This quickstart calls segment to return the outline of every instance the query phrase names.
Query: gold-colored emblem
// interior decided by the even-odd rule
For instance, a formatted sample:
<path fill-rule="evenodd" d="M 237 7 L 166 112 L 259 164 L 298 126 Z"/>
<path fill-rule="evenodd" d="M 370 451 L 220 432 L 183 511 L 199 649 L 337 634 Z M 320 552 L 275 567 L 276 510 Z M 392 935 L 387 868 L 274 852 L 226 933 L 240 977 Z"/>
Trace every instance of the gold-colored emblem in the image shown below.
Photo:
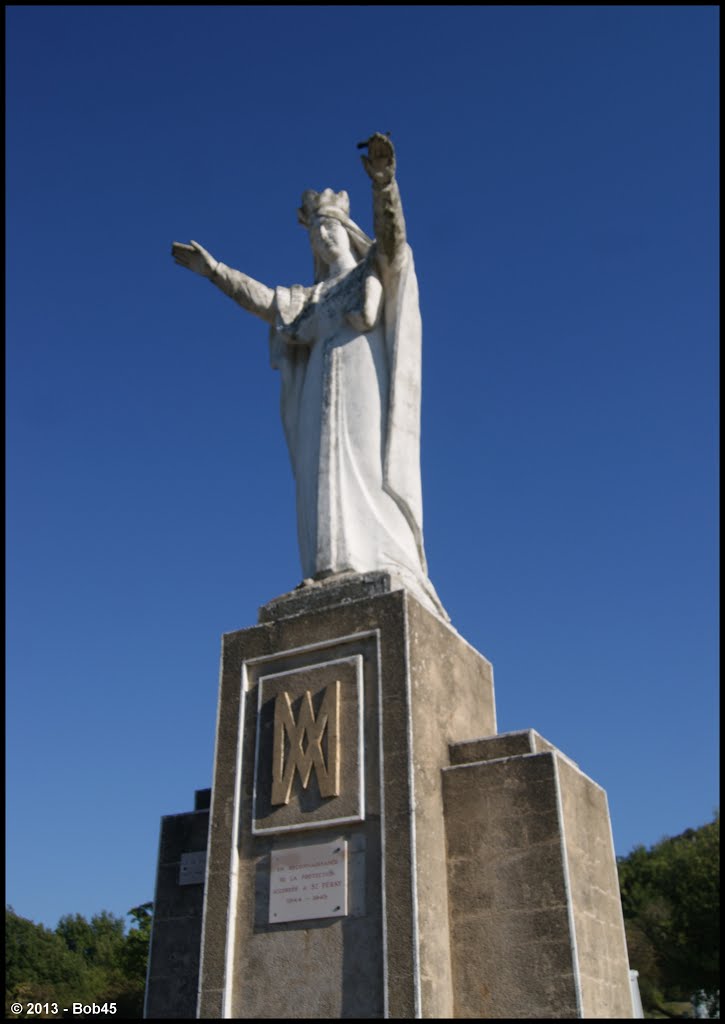
<path fill-rule="evenodd" d="M 273 763 L 271 804 L 289 804 L 295 771 L 299 771 L 303 789 L 307 788 L 313 767 L 315 768 L 321 797 L 339 796 L 340 790 L 339 698 L 340 682 L 336 681 L 326 688 L 317 719 L 315 715 L 310 691 L 306 690 L 302 698 L 299 719 L 295 722 L 289 694 L 285 692 L 276 695 L 274 717 Z M 327 765 L 325 761 L 322 743 L 327 729 Z M 289 740 L 289 748 L 285 758 L 285 734 Z"/>

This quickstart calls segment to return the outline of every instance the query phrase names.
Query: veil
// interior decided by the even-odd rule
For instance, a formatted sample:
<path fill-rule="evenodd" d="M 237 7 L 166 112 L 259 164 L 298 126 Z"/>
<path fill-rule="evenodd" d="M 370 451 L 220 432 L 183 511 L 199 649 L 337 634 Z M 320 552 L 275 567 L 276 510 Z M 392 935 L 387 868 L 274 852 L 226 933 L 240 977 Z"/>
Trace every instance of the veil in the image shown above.
<path fill-rule="evenodd" d="M 353 255 L 358 263 L 366 258 L 374 242 L 349 216 L 349 198 L 347 192 L 343 191 L 336 193 L 331 189 L 326 189 L 320 193 L 308 189 L 302 196 L 302 205 L 298 210 L 298 222 L 309 230 L 315 218 L 325 217 L 336 219 L 346 229 Z M 313 249 L 314 269 L 314 279 L 315 285 L 327 277 L 327 265 Z"/>

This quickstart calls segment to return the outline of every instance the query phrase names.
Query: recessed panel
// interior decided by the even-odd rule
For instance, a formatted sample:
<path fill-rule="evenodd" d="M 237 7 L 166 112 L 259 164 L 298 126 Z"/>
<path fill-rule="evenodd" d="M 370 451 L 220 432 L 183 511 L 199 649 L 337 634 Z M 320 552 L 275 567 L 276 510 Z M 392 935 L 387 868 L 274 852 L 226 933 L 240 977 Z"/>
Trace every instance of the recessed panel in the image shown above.
<path fill-rule="evenodd" d="M 363 820 L 362 656 L 357 654 L 278 673 L 259 676 L 258 692 L 253 829 L 255 834 L 289 831 Z"/>

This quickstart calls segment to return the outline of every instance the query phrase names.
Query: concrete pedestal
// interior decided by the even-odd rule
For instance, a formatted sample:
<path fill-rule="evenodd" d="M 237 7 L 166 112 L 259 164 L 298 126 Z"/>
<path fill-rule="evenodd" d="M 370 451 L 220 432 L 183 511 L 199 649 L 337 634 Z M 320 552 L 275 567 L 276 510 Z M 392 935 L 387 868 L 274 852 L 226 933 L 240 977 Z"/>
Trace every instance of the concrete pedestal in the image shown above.
<path fill-rule="evenodd" d="M 201 944 L 197 1016 L 204 1018 L 394 1018 L 632 1016 L 629 975 L 605 795 L 554 748 L 532 732 L 496 737 L 492 668 L 488 661 L 382 572 L 298 590 L 261 608 L 259 625 L 224 636 Z M 158 952 L 152 948 L 152 985 L 160 970 Z"/>
<path fill-rule="evenodd" d="M 448 743 L 495 731 L 492 666 L 454 632 L 383 575 L 377 574 L 343 585 L 309 590 L 261 611 L 275 619 L 224 637 L 202 954 L 200 1016 L 311 1018 L 451 1017 L 453 1004 L 448 915 L 446 848 L 440 770 L 448 761 Z M 288 692 L 298 722 L 304 692 L 309 692 L 319 716 L 323 694 L 339 681 L 339 793 L 322 797 L 317 772 L 313 770 L 306 790 L 297 771 L 289 804 L 270 804 L 270 774 L 276 701 Z M 347 842 L 349 914 L 341 917 L 276 924 L 269 921 L 270 855 L 276 850 L 331 840 Z"/>

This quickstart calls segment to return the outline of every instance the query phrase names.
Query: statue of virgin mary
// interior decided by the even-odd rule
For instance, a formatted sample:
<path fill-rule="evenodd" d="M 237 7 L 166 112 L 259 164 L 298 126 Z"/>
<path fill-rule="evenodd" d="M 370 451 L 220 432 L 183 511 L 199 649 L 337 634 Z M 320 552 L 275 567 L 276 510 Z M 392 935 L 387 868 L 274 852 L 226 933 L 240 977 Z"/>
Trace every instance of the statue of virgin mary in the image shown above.
<path fill-rule="evenodd" d="M 420 463 L 421 330 L 417 282 L 396 180 L 394 150 L 388 137 L 378 134 L 369 138 L 363 162 L 373 184 L 374 242 L 350 219 L 348 193 L 305 191 L 297 218 L 309 231 L 314 256 L 315 282 L 312 286 L 268 287 L 219 262 L 197 243 L 174 243 L 172 251 L 176 262 L 205 276 L 247 310 L 269 322 L 271 365 L 281 373 L 281 415 L 296 485 L 298 541 L 305 583 L 345 573 L 388 572 L 437 615 L 447 618 L 428 576 L 423 544 Z"/>

